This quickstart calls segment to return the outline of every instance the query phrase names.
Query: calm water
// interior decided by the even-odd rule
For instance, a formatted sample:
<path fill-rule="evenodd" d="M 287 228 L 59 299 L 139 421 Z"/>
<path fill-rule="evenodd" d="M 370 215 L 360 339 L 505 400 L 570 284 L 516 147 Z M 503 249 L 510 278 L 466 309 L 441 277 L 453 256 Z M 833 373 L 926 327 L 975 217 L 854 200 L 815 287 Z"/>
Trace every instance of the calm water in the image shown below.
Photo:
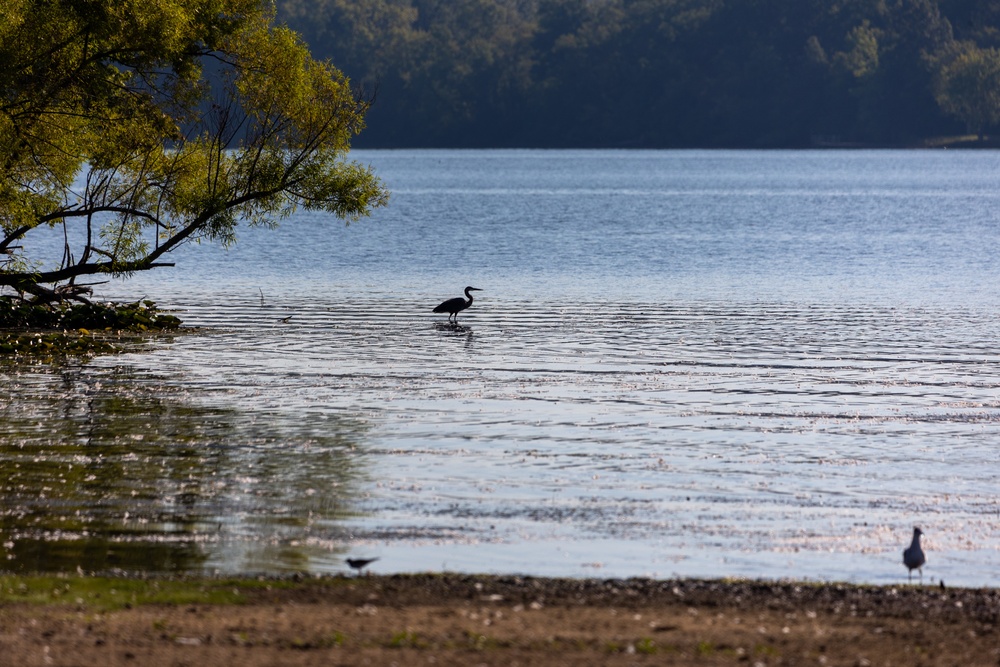
<path fill-rule="evenodd" d="M 890 583 L 907 578 L 900 556 L 915 523 L 925 530 L 926 580 L 978 586 L 1000 584 L 1000 376 L 1000 152 L 371 151 L 353 156 L 376 167 L 394 193 L 390 207 L 349 227 L 321 216 L 299 215 L 275 231 L 245 230 L 232 250 L 191 246 L 174 255 L 177 268 L 97 287 L 101 298 L 153 298 L 202 330 L 149 344 L 130 354 L 56 366 L 0 365 L 1 552 L 9 569 L 338 572 L 346 555 L 379 556 L 375 571 L 450 570 L 583 576 L 739 576 Z M 455 329 L 429 310 L 467 285 L 484 288 Z"/>

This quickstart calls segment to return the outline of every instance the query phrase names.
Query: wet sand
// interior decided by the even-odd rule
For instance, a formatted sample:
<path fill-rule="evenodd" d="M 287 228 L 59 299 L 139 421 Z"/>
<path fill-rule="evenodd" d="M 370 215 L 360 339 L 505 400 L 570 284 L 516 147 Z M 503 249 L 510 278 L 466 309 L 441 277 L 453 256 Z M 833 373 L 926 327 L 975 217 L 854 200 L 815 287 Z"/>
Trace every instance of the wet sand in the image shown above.
<path fill-rule="evenodd" d="M 83 604 L 7 603 L 0 607 L 0 665 L 171 665 L 568 665 L 997 665 L 1000 658 L 1000 591 L 902 585 L 893 587 L 736 581 L 581 580 L 459 575 L 411 575 L 311 579 L 248 591 L 244 605 L 148 604 L 104 612 Z"/>

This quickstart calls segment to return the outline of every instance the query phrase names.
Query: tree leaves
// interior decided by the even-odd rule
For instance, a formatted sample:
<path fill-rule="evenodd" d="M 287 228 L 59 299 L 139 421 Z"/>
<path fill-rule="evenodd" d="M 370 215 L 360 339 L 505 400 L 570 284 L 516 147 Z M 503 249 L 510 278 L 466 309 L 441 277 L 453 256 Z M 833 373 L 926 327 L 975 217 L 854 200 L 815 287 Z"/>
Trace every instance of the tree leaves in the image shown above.
<path fill-rule="evenodd" d="M 127 273 L 152 267 L 158 258 L 188 240 L 203 239 L 232 244 L 239 223 L 273 225 L 301 206 L 325 210 L 350 221 L 387 202 L 387 191 L 371 170 L 345 162 L 352 138 L 363 128 L 368 102 L 355 96 L 345 76 L 330 64 L 314 60 L 299 37 L 287 28 L 274 26 L 271 4 L 258 0 L 16 0 L 0 10 L 0 251 L 12 252 L 19 240 L 40 224 L 60 222 L 82 226 L 86 241 L 76 252 L 67 252 L 62 265 L 29 274 L 21 269 L 27 262 L 21 250 L 0 266 L 0 285 L 58 282 L 95 272 Z"/>
<path fill-rule="evenodd" d="M 989 126 L 1000 122 L 1000 51 L 995 48 L 980 48 L 969 41 L 960 45 L 958 54 L 947 60 L 940 68 L 936 88 L 936 98 L 943 109 L 965 122 L 968 130 L 982 137 L 984 130 Z"/>

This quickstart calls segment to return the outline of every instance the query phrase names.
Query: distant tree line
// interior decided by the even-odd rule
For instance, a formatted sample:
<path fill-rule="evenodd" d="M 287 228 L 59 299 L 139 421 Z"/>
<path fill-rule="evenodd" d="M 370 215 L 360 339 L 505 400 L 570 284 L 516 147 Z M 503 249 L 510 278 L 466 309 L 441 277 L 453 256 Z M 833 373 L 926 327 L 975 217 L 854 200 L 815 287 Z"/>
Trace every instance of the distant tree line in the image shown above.
<path fill-rule="evenodd" d="M 278 0 L 279 17 L 304 36 L 316 58 L 329 58 L 359 87 L 378 93 L 355 147 L 793 147 L 823 144 L 914 145 L 932 137 L 967 134 L 985 136 L 1000 120 L 1000 3 L 993 0 Z"/>

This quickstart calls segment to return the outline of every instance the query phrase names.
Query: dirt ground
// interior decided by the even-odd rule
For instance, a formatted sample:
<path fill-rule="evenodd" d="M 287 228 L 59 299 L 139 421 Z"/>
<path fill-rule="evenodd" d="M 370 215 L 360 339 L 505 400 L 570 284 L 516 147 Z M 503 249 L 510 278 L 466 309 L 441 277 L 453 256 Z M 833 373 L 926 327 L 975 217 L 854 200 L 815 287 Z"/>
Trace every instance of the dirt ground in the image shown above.
<path fill-rule="evenodd" d="M 383 665 L 895 665 L 1000 665 L 1000 591 L 913 586 L 877 587 L 759 582 L 617 580 L 572 580 L 454 575 L 410 575 L 306 580 L 287 588 L 276 586 L 253 593 L 243 605 L 141 605 L 128 609 L 101 612 L 84 606 L 13 603 L 0 606 L 0 665 L 132 666 Z"/>

